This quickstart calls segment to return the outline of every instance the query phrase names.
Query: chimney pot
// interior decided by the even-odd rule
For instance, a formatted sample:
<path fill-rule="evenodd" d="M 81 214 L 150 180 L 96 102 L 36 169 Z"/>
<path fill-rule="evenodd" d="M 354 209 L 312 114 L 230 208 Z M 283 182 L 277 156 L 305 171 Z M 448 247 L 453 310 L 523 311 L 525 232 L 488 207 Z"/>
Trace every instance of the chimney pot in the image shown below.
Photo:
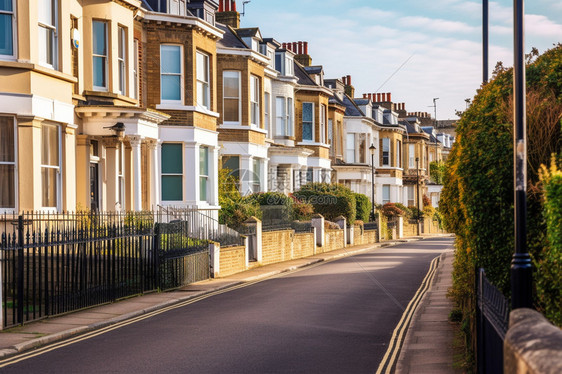
<path fill-rule="evenodd" d="M 219 3 L 219 7 L 218 12 L 223 12 L 224 9 L 223 4 L 224 4 L 224 0 L 220 0 Z"/>
<path fill-rule="evenodd" d="M 372 98 L 372 94 L 369 93 L 367 96 L 370 100 L 374 99 Z"/>
<path fill-rule="evenodd" d="M 303 45 L 302 41 L 299 41 L 298 44 L 298 54 L 303 54 Z"/>
<path fill-rule="evenodd" d="M 226 4 L 226 11 L 231 11 L 231 9 L 230 4 L 231 6 L 230 0 L 226 0 L 225 6 Z"/>
<path fill-rule="evenodd" d="M 304 54 L 307 55 L 308 55 L 308 42 L 304 42 Z"/>
<path fill-rule="evenodd" d="M 235 0 L 231 0 L 231 10 L 235 12 L 236 12 L 236 4 Z"/>
<path fill-rule="evenodd" d="M 387 97 L 388 102 L 392 102 L 391 95 L 391 93 L 389 93 L 388 92 Z"/>
<path fill-rule="evenodd" d="M 297 47 L 298 43 L 297 42 L 293 42 L 292 45 L 292 52 L 296 54 L 297 52 Z"/>
<path fill-rule="evenodd" d="M 364 93 L 363 95 L 363 99 L 366 99 L 367 98 L 367 94 Z"/>
<path fill-rule="evenodd" d="M 349 75 L 347 75 L 348 85 L 351 85 L 351 76 Z"/>

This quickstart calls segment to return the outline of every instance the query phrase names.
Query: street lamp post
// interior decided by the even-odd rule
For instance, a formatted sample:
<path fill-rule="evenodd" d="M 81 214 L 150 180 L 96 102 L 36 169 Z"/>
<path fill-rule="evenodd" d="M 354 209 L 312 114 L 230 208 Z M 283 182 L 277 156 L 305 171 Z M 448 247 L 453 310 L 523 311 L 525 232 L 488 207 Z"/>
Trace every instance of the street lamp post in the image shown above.
<path fill-rule="evenodd" d="M 419 157 L 416 157 L 415 162 L 416 160 L 416 184 L 417 194 L 416 198 L 417 218 L 416 220 L 417 224 L 417 234 L 419 237 L 420 233 L 420 218 L 419 199 L 420 195 L 419 188 Z"/>
<path fill-rule="evenodd" d="M 374 222 L 375 220 L 375 172 L 374 159 L 376 148 L 373 143 L 369 148 L 371 155 L 372 175 L 372 204 L 371 217 L 371 221 Z"/>
<path fill-rule="evenodd" d="M 515 249 L 511 266 L 511 277 L 512 309 L 523 308 L 532 308 L 532 270 L 531 259 L 527 249 L 526 207 L 527 171 L 526 115 L 526 87 L 524 45 L 524 0 L 514 0 L 514 189 L 515 207 L 514 211 L 515 219 Z"/>
<path fill-rule="evenodd" d="M 483 82 L 484 84 L 488 82 L 488 64 L 489 42 L 488 32 L 489 28 L 489 0 L 483 0 L 483 59 Z"/>

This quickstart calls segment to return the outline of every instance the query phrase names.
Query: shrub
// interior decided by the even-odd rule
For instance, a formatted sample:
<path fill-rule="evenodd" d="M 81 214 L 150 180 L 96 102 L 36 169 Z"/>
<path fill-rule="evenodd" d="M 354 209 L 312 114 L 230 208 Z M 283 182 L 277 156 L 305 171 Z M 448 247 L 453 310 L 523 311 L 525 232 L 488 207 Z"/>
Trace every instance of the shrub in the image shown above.
<path fill-rule="evenodd" d="M 430 163 L 430 177 L 433 182 L 437 184 L 443 184 L 443 181 L 446 165 L 444 162 L 440 161 L 434 161 Z"/>
<path fill-rule="evenodd" d="M 231 174 L 229 169 L 221 169 L 219 172 L 219 202 L 221 209 L 219 212 L 219 222 L 228 226 L 236 230 L 239 230 L 244 222 L 252 216 L 262 219 L 262 213 L 258 204 L 254 201 L 247 198 L 243 198 L 238 190 L 238 179 Z"/>
<path fill-rule="evenodd" d="M 428 196 L 424 194 L 422 198 L 423 205 L 424 207 L 429 206 L 431 206 L 431 202 Z"/>
<path fill-rule="evenodd" d="M 262 213 L 262 217 L 264 224 L 273 224 L 277 222 L 290 222 L 293 218 L 293 199 L 285 194 L 277 192 L 268 192 L 264 193 L 258 193 L 250 195 L 248 199 L 253 201 L 260 206 Z"/>
<path fill-rule="evenodd" d="M 342 185 L 337 184 L 319 183 L 310 183 L 301 187 L 299 191 L 294 194 L 301 201 L 311 204 L 314 208 L 315 213 L 321 214 L 328 220 L 333 220 L 339 216 L 344 216 L 349 224 L 353 224 L 356 216 L 356 203 L 354 193 L 348 188 Z"/>
<path fill-rule="evenodd" d="M 536 262 L 537 272 L 540 276 L 536 281 L 538 303 L 546 317 L 558 326 L 562 327 L 562 290 L 560 286 L 562 283 L 562 241 L 562 171 L 557 168 L 554 157 L 552 157 L 550 170 L 543 165 L 540 172 L 540 178 L 543 185 L 545 199 L 544 208 L 544 215 L 546 220 L 548 245 L 542 251 L 540 257 Z"/>
<path fill-rule="evenodd" d="M 415 219 L 422 218 L 423 216 L 423 212 L 416 207 L 415 206 L 411 206 L 407 209 L 409 209 L 410 213 L 409 219 Z"/>
<path fill-rule="evenodd" d="M 371 201 L 366 195 L 358 193 L 354 193 L 356 204 L 356 220 L 367 222 L 370 220 L 370 215 L 372 208 Z"/>
<path fill-rule="evenodd" d="M 405 217 L 411 217 L 411 212 L 409 208 L 404 205 L 400 203 L 394 203 L 395 207 L 401 210 L 402 212 L 402 214 L 401 215 Z"/>
<path fill-rule="evenodd" d="M 382 214 L 388 218 L 392 218 L 405 215 L 403 211 L 397 207 L 395 203 L 386 203 L 382 208 Z"/>
<path fill-rule="evenodd" d="M 311 219 L 311 217 L 314 213 L 314 208 L 312 204 L 306 203 L 301 201 L 295 197 L 293 197 L 293 202 L 292 206 L 293 212 L 293 220 L 307 221 Z"/>

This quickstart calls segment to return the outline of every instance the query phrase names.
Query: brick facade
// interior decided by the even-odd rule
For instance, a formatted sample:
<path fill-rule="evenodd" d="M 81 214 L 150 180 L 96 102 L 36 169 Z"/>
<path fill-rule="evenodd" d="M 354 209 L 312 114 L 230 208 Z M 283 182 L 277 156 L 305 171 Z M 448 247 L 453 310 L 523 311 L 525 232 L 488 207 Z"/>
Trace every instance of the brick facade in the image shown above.
<path fill-rule="evenodd" d="M 244 271 L 246 268 L 245 255 L 246 257 L 246 250 L 245 246 L 237 246 L 235 247 L 231 247 L 221 248 L 220 253 L 220 268 L 219 276 L 223 277 Z"/>

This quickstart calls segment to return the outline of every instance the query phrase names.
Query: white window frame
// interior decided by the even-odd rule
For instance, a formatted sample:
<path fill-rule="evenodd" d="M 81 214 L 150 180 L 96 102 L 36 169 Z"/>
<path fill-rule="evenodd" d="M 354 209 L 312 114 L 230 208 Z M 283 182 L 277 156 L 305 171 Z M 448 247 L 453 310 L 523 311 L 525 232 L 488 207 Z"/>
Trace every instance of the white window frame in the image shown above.
<path fill-rule="evenodd" d="M 128 31 L 126 27 L 118 25 L 118 52 L 117 56 L 118 64 L 118 71 L 119 85 L 118 90 L 120 94 L 126 96 L 127 94 L 127 58 L 127 37 Z"/>
<path fill-rule="evenodd" d="M 252 192 L 255 193 L 261 192 L 261 182 L 262 184 L 261 170 L 262 160 L 258 158 L 254 158 L 252 162 L 252 167 L 253 171 L 252 176 Z"/>
<path fill-rule="evenodd" d="M 223 118 L 224 124 L 233 125 L 241 125 L 242 106 L 242 102 L 241 97 L 242 99 L 241 88 L 241 71 L 224 70 L 223 73 L 223 113 L 225 113 L 225 103 L 224 105 L 226 99 L 232 100 L 237 99 L 238 101 L 238 121 L 227 121 Z M 233 73 L 236 74 L 238 81 L 238 97 L 227 97 L 225 94 L 224 83 L 226 75 Z"/>
<path fill-rule="evenodd" d="M 17 56 L 17 13 L 16 0 L 12 0 L 12 10 L 8 11 L 0 10 L 0 14 L 4 14 L 11 15 L 12 42 L 12 54 L 0 54 L 0 60 L 15 60 Z"/>
<path fill-rule="evenodd" d="M 12 120 L 13 128 L 13 143 L 14 141 L 13 148 L 14 152 L 13 157 L 13 161 L 0 161 L 0 165 L 13 165 L 14 171 L 14 207 L 2 208 L 0 206 L 0 213 L 9 213 L 14 212 L 18 210 L 18 165 L 17 161 L 18 153 L 18 141 L 17 126 L 15 117 L 2 115 L 1 117 L 5 117 Z"/>
<path fill-rule="evenodd" d="M 264 127 L 267 131 L 267 137 L 270 138 L 272 137 L 271 118 L 270 119 L 271 105 L 271 94 L 268 92 L 264 92 Z"/>
<path fill-rule="evenodd" d="M 160 104 L 170 104 L 172 105 L 183 104 L 184 100 L 184 91 L 183 87 L 184 77 L 184 59 L 183 46 L 176 44 L 169 44 L 165 43 L 160 45 Z M 167 46 L 178 47 L 180 52 L 180 74 L 174 73 L 162 73 L 162 47 Z M 162 99 L 163 88 L 162 83 L 162 75 L 171 75 L 178 76 L 179 74 L 180 80 L 180 88 L 179 86 L 180 94 L 180 100 L 168 100 Z"/>
<path fill-rule="evenodd" d="M 415 145 L 413 144 L 409 144 L 408 151 L 408 157 L 409 161 L 408 165 L 409 169 L 414 169 L 415 167 Z"/>
<path fill-rule="evenodd" d="M 285 112 L 286 114 L 286 132 L 287 136 L 292 137 L 294 136 L 294 105 L 293 103 L 294 101 L 292 97 L 287 97 L 286 102 L 287 107 Z"/>
<path fill-rule="evenodd" d="M 407 199 L 406 203 L 408 207 L 417 205 L 416 204 L 415 195 L 415 190 L 413 185 L 408 185 L 407 188 Z M 412 204 L 410 206 L 410 200 Z M 411 196 L 411 200 L 410 198 Z"/>
<path fill-rule="evenodd" d="M 356 161 L 356 134 L 354 133 L 347 133 L 346 136 L 346 162 L 349 163 L 355 163 Z M 352 143 L 353 147 L 350 146 Z"/>
<path fill-rule="evenodd" d="M 250 75 L 250 123 L 255 126 L 260 127 L 260 92 L 261 94 L 260 87 L 260 81 L 258 77 L 254 75 Z"/>
<path fill-rule="evenodd" d="M 391 201 L 390 195 L 391 190 L 391 186 L 388 184 L 384 184 L 382 187 L 382 204 L 390 203 Z M 387 194 L 388 199 L 385 199 L 385 191 L 386 191 L 388 195 Z"/>
<path fill-rule="evenodd" d="M 401 168 L 402 168 L 402 143 L 400 140 L 396 140 L 396 167 Z"/>
<path fill-rule="evenodd" d="M 133 98 L 138 100 L 139 98 L 139 61 L 138 57 L 139 53 L 139 47 L 138 40 L 134 38 L 133 43 L 134 54 L 133 65 L 133 83 L 134 85 Z"/>
<path fill-rule="evenodd" d="M 315 142 L 315 106 L 313 102 L 303 102 L 302 105 L 302 141 L 305 142 Z M 304 136 L 304 128 L 305 124 L 304 117 L 304 106 L 310 104 L 312 108 L 311 110 L 312 116 L 312 117 L 311 121 L 306 121 L 307 125 L 309 122 L 311 125 L 311 131 L 312 139 L 305 139 Z"/>
<path fill-rule="evenodd" d="M 44 211 L 56 212 L 60 211 L 61 207 L 62 187 L 62 136 L 61 127 L 55 124 L 43 123 L 42 126 L 42 131 L 44 127 L 52 127 L 56 128 L 57 134 L 57 139 L 58 145 L 57 149 L 58 155 L 58 165 L 48 165 L 44 164 L 42 159 L 40 165 L 41 171 L 44 169 L 56 169 L 56 192 L 55 190 L 56 197 L 56 201 L 55 206 L 44 206 L 41 199 L 41 210 Z M 42 191 L 45 187 L 41 185 Z M 42 156 L 43 149 L 41 149 L 41 154 Z M 42 148 L 44 145 L 42 141 Z"/>
<path fill-rule="evenodd" d="M 196 53 L 196 78 L 197 82 L 196 86 L 197 94 L 197 106 L 205 108 L 210 110 L 211 105 L 210 100 L 210 57 L 208 54 L 198 51 Z M 206 76 L 206 81 L 199 76 L 202 69 Z M 204 62 L 205 66 L 201 67 L 199 57 L 202 57 Z"/>
<path fill-rule="evenodd" d="M 125 183 L 125 162 L 124 143 L 120 143 L 118 151 L 118 169 L 117 173 L 118 187 L 118 201 L 120 210 L 123 211 L 126 209 Z"/>
<path fill-rule="evenodd" d="M 43 9 L 41 3 L 47 4 L 51 7 L 52 21 L 51 19 L 52 25 L 44 22 L 38 21 L 38 26 L 40 51 L 43 46 L 45 47 L 47 61 L 43 61 L 40 52 L 39 58 L 39 65 L 53 69 L 58 69 L 58 25 L 59 21 L 58 12 L 58 0 L 39 0 L 38 7 L 38 11 L 42 13 Z M 52 45 L 50 50 L 47 48 L 49 44 L 44 44 L 41 35 L 41 30 L 45 30 L 52 35 L 50 37 Z M 48 62 L 49 57 L 53 61 Z M 40 13 L 38 19 L 42 18 Z"/>
<path fill-rule="evenodd" d="M 161 168 L 160 175 L 160 190 L 161 198 L 164 203 L 182 202 L 184 198 L 185 193 L 184 188 L 185 190 L 185 181 L 184 172 L 185 168 L 183 154 L 184 156 L 184 144 L 179 142 L 163 142 L 160 148 L 160 160 L 163 160 L 162 151 L 164 145 L 180 145 L 182 151 L 181 153 L 182 157 L 180 158 L 181 162 L 181 173 L 165 173 Z M 180 176 L 182 181 L 181 188 L 181 192 L 182 200 L 165 200 L 163 194 L 164 192 L 162 186 L 163 185 L 162 180 L 166 176 Z"/>
<path fill-rule="evenodd" d="M 275 128 L 276 126 L 275 132 L 277 136 L 288 136 L 287 131 L 287 115 L 286 111 L 287 111 L 286 103 L 287 101 L 285 97 L 281 96 L 277 96 L 276 99 Z"/>
<path fill-rule="evenodd" d="M 320 130 L 320 142 L 323 144 L 327 144 L 326 131 L 326 127 L 327 109 L 326 105 L 322 104 L 320 104 L 320 116 L 319 120 Z"/>
<path fill-rule="evenodd" d="M 95 38 L 93 25 L 96 23 L 100 23 L 104 25 L 105 29 L 105 47 L 106 55 L 98 55 L 94 53 L 93 46 L 92 42 L 92 86 L 95 91 L 99 91 L 108 92 L 109 82 L 109 33 L 110 29 L 107 21 L 96 19 L 92 19 L 92 40 Z M 93 62 L 95 58 L 100 58 L 104 59 L 105 63 L 105 77 L 104 75 L 105 86 L 95 86 L 95 65 Z"/>
<path fill-rule="evenodd" d="M 205 146 L 199 146 L 199 166 L 198 164 L 199 171 L 199 184 L 200 188 L 199 193 L 198 200 L 204 202 L 208 202 L 209 197 L 209 181 L 210 159 L 209 161 L 210 156 L 209 147 Z M 202 174 L 201 163 L 201 156 L 203 150 L 206 158 L 206 174 Z M 201 187 L 203 180 L 205 181 L 205 186 L 204 197 Z"/>
<path fill-rule="evenodd" d="M 390 167 L 391 165 L 391 145 L 390 138 L 383 137 L 385 138 L 381 138 L 381 152 L 382 150 L 381 165 L 383 167 Z M 388 163 L 385 163 L 385 152 L 389 152 L 388 153 L 387 158 Z M 388 148 L 389 149 L 385 151 L 385 144 Z"/>

